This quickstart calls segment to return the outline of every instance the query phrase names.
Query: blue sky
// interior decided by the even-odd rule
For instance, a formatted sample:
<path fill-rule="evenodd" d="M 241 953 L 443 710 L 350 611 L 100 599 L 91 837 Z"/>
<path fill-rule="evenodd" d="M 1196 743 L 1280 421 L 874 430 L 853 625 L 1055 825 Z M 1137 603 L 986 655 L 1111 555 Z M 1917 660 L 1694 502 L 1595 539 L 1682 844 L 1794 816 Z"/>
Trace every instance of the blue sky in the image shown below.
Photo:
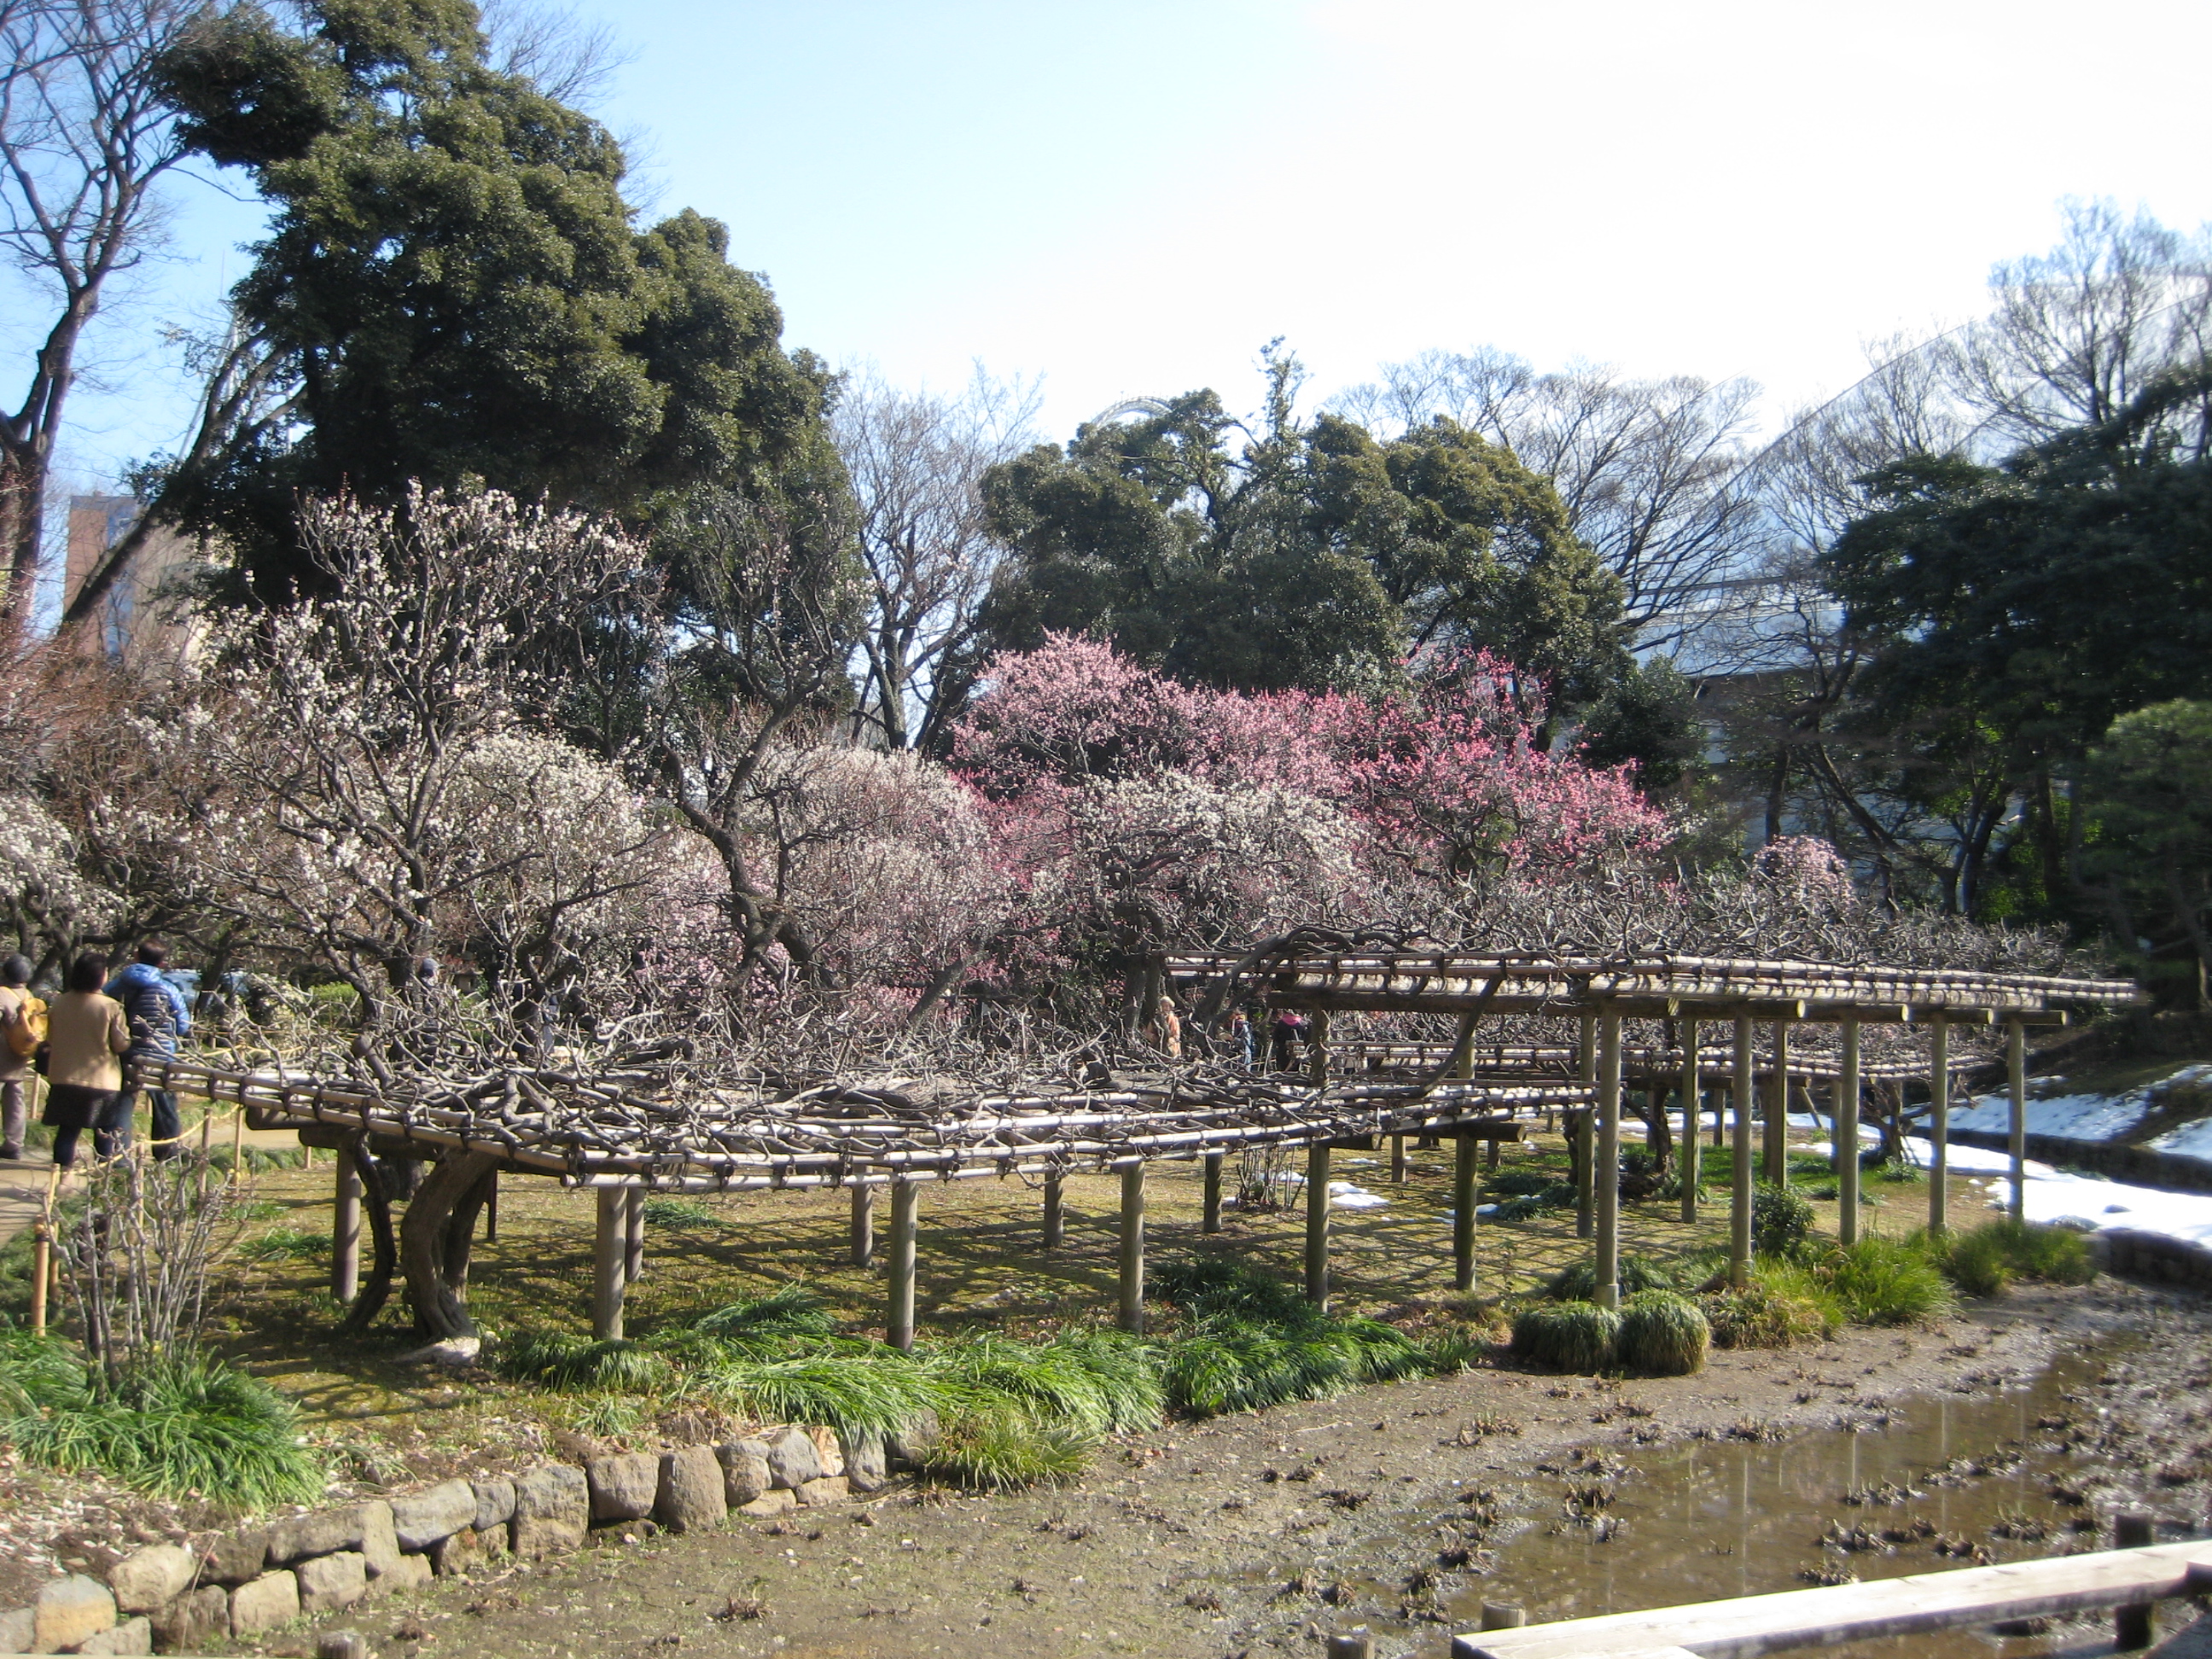
<path fill-rule="evenodd" d="M 1308 362 L 1316 398 L 1425 347 L 1498 343 L 1547 365 L 1580 356 L 1650 374 L 1747 374 L 1769 386 L 1773 416 L 1855 379 L 1866 340 L 1969 315 L 1992 261 L 2047 246 L 2062 195 L 2112 195 L 2185 228 L 2212 219 L 2199 76 L 2212 45 L 2212 8 L 2154 0 L 2045 3 L 1444 3 L 1440 0 L 906 0 L 584 1 L 580 10 L 611 23 L 634 54 L 598 113 L 643 143 L 639 182 L 653 211 L 690 205 L 728 222 L 738 262 L 766 273 L 786 309 L 787 343 L 949 389 L 979 361 L 998 374 L 1042 376 L 1047 428 L 1057 434 L 1118 398 L 1216 385 L 1238 407 L 1255 400 L 1259 347 L 1282 334 Z M 106 319 L 61 463 L 80 488 L 104 483 L 122 461 L 172 443 L 185 404 L 161 328 L 208 317 L 255 223 L 251 207 L 191 182 L 180 186 L 175 252 Z M 28 308 L 9 295 L 0 344 L 17 362 Z"/>

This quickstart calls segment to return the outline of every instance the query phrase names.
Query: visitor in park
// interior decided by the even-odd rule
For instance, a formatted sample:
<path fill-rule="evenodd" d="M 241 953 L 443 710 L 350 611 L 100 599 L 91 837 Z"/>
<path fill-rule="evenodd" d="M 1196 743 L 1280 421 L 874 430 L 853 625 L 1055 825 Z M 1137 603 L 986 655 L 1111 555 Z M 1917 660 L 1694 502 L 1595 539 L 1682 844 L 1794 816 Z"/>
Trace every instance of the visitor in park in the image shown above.
<path fill-rule="evenodd" d="M 54 1131 L 53 1163 L 59 1168 L 71 1165 L 82 1130 L 95 1130 L 95 1152 L 104 1158 L 119 1149 L 110 1128 L 123 1090 L 122 1057 L 131 1050 L 133 1040 L 124 1006 L 104 994 L 108 965 L 104 957 L 88 956 L 78 958 L 68 974 L 68 991 L 55 1000 L 50 1011 L 45 1073 L 49 1086 L 42 1121 Z"/>
<path fill-rule="evenodd" d="M 33 965 L 22 954 L 11 954 L 0 963 L 0 1159 L 13 1161 L 21 1158 L 27 1118 L 31 1061 L 38 1043 L 45 1040 L 46 1004 L 27 989 Z"/>
<path fill-rule="evenodd" d="M 139 946 L 136 958 L 106 986 L 106 995 L 119 1000 L 125 1011 L 132 1039 L 129 1057 L 135 1062 L 165 1061 L 175 1058 L 177 1040 L 189 1033 L 191 1024 L 188 1003 L 176 986 L 161 971 L 168 954 L 164 944 L 149 940 Z M 144 1089 L 151 1110 L 151 1135 L 156 1158 L 171 1158 L 179 1152 L 180 1121 L 173 1092 L 165 1089 Z M 117 1147 L 128 1146 L 139 1088 L 124 1089 L 115 1106 L 115 1121 L 105 1126 L 114 1130 Z"/>
<path fill-rule="evenodd" d="M 1231 1051 L 1240 1057 L 1243 1066 L 1248 1073 L 1252 1069 L 1255 1055 L 1255 1045 L 1252 1024 L 1246 1013 L 1241 1008 L 1231 1014 L 1229 1038 Z"/>
<path fill-rule="evenodd" d="M 1182 1053 L 1181 1024 L 1173 1000 L 1165 995 L 1158 1000 L 1152 1023 L 1157 1044 L 1170 1059 L 1180 1059 Z"/>
<path fill-rule="evenodd" d="M 1304 1020 L 1294 1010 L 1285 1009 L 1278 1011 L 1270 1028 L 1273 1064 L 1276 1070 L 1293 1069 L 1295 1064 L 1295 1052 L 1304 1035 Z"/>

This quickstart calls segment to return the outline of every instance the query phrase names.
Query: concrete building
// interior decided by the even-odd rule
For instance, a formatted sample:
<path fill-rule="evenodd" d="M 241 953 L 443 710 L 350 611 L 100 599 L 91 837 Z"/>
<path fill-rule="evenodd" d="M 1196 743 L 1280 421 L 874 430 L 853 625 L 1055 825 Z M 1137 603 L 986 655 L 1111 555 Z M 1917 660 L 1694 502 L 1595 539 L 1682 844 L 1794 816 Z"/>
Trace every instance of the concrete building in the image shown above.
<path fill-rule="evenodd" d="M 85 637 L 111 657 L 144 668 L 189 656 L 198 635 L 175 591 L 180 579 L 201 557 L 197 544 L 164 528 L 150 533 L 124 575 L 107 593 Z M 68 605 L 103 556 L 136 523 L 143 504 L 132 495 L 85 495 L 70 497 L 67 525 L 64 604 Z"/>

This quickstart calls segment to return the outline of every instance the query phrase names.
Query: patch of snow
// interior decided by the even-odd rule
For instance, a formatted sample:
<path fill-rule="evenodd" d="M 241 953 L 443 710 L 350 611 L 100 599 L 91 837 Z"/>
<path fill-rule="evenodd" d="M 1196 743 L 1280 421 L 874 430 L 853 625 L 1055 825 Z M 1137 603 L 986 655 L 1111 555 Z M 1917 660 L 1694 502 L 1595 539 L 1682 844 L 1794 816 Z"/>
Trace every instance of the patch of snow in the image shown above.
<path fill-rule="evenodd" d="M 2212 1194 L 2175 1193 L 2059 1171 L 2048 1164 L 2028 1159 L 2025 1164 L 2024 1213 L 2029 1221 L 2047 1224 L 2086 1221 L 2095 1231 L 2119 1228 L 2160 1234 L 2189 1243 L 2212 1245 Z M 2010 1201 L 2009 1160 L 2003 1152 L 1954 1145 L 1950 1147 L 1950 1166 L 1955 1174 L 1991 1173 L 2001 1177 L 1990 1182 L 1992 1210 L 2007 1211 Z M 1914 1139 L 1911 1147 L 1923 1165 L 1932 1158 L 1932 1149 L 1925 1140 Z"/>

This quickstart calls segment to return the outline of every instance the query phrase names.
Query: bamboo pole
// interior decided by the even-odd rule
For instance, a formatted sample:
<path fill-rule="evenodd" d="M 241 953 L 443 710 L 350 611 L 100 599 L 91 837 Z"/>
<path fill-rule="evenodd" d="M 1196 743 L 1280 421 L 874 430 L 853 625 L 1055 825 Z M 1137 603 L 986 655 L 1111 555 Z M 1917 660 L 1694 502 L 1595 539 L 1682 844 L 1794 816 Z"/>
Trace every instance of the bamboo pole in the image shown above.
<path fill-rule="evenodd" d="M 1842 1068 L 1836 1084 L 1837 1093 L 1832 1120 L 1834 1162 L 1838 1187 L 1838 1239 L 1844 1246 L 1855 1243 L 1858 1238 L 1860 1220 L 1860 1182 L 1859 1133 L 1861 1103 L 1860 1054 L 1860 1023 L 1856 1018 L 1846 1018 L 1840 1025 Z"/>
<path fill-rule="evenodd" d="M 340 1304 L 350 1304 L 358 1291 L 362 1220 L 362 1180 L 351 1150 L 342 1146 L 336 1153 L 331 1291 Z"/>
<path fill-rule="evenodd" d="M 1681 1021 L 1680 1033 L 1683 1058 L 1680 1087 L 1682 1097 L 1683 1128 L 1680 1154 L 1680 1214 L 1682 1221 L 1694 1224 L 1698 1218 L 1698 1187 L 1701 1167 L 1701 1141 L 1699 1119 L 1699 1022 L 1693 1017 Z"/>
<path fill-rule="evenodd" d="M 1454 1281 L 1455 1291 L 1464 1296 L 1474 1292 L 1476 1284 L 1475 1251 L 1478 1194 L 1478 1180 L 1475 1164 L 1475 1142 L 1469 1137 L 1459 1136 L 1455 1144 L 1453 1201 Z"/>
<path fill-rule="evenodd" d="M 1733 1161 L 1730 1208 L 1730 1283 L 1739 1290 L 1747 1285 L 1752 1249 L 1754 1201 L 1752 1121 L 1757 1107 L 1753 1022 L 1748 1013 L 1740 1012 L 1735 1018 L 1733 1097 Z"/>
<path fill-rule="evenodd" d="M 234 1119 L 232 1146 L 233 1160 L 230 1173 L 231 1182 L 236 1183 L 244 1180 L 243 1135 L 245 1129 L 246 1110 L 241 1103 Z"/>
<path fill-rule="evenodd" d="M 875 1189 L 861 1182 L 852 1185 L 850 1198 L 850 1251 L 853 1266 L 866 1269 L 872 1265 L 875 1249 Z"/>
<path fill-rule="evenodd" d="M 1125 1331 L 1140 1335 L 1145 1330 L 1145 1163 L 1133 1159 L 1121 1169 L 1121 1220 L 1118 1259 L 1119 1326 Z"/>
<path fill-rule="evenodd" d="M 1932 1237 L 1941 1237 L 1948 1231 L 1948 1111 L 1950 1079 L 1948 1066 L 1948 1020 L 1939 1010 L 1930 1018 L 1930 1058 L 1929 1080 L 1930 1093 L 1929 1141 L 1931 1146 L 1929 1231 Z"/>
<path fill-rule="evenodd" d="M 2007 1020 L 2007 1058 L 2008 1102 L 2008 1146 L 2011 1186 L 2008 1215 L 2016 1224 L 2025 1220 L 2026 1109 L 2024 1026 L 2019 1018 Z"/>
<path fill-rule="evenodd" d="M 598 1190 L 594 1257 L 593 1337 L 599 1340 L 618 1340 L 623 1336 L 623 1304 L 626 1284 L 624 1278 L 627 1188 L 604 1188 Z"/>
<path fill-rule="evenodd" d="M 1577 1191 L 1577 1235 L 1583 1239 L 1594 1236 L 1594 1152 L 1592 1109 L 1586 1106 L 1577 1112 L 1574 1133 L 1575 1176 Z M 1580 1018 L 1577 1077 L 1583 1083 L 1594 1083 L 1597 1079 L 1596 1015 L 1584 1012 Z"/>
<path fill-rule="evenodd" d="M 1329 1237 L 1331 1210 L 1329 1193 L 1331 1148 L 1327 1142 L 1316 1142 L 1309 1148 L 1305 1194 L 1306 1207 L 1305 1231 L 1304 1291 L 1306 1299 L 1321 1311 L 1327 1311 L 1329 1297 Z"/>
<path fill-rule="evenodd" d="M 44 1335 L 47 1326 L 50 1282 L 52 1275 L 53 1214 L 61 1170 L 58 1165 L 50 1165 L 48 1179 L 39 1217 L 34 1223 L 31 1292 L 31 1321 L 34 1334 Z"/>
<path fill-rule="evenodd" d="M 1203 1160 L 1203 1194 L 1202 1233 L 1217 1234 L 1222 1231 L 1222 1194 L 1224 1155 L 1217 1152 L 1205 1154 Z"/>
<path fill-rule="evenodd" d="M 1047 1176 L 1044 1182 L 1042 1236 L 1042 1249 L 1052 1249 L 1059 1248 L 1063 1242 L 1065 1224 L 1064 1206 L 1064 1183 L 1062 1176 L 1056 1171 Z"/>
<path fill-rule="evenodd" d="M 892 1182 L 889 1271 L 889 1307 L 886 1336 L 888 1345 L 905 1352 L 913 1349 L 915 1331 L 915 1252 L 920 1182 L 912 1177 L 899 1177 Z"/>
<path fill-rule="evenodd" d="M 1595 1285 L 1592 1300 L 1605 1308 L 1618 1307 L 1620 1297 L 1618 1278 L 1621 1071 L 1620 1051 L 1621 1017 L 1608 1006 L 1599 1016 L 1598 1126 L 1593 1171 L 1595 1234 Z"/>

